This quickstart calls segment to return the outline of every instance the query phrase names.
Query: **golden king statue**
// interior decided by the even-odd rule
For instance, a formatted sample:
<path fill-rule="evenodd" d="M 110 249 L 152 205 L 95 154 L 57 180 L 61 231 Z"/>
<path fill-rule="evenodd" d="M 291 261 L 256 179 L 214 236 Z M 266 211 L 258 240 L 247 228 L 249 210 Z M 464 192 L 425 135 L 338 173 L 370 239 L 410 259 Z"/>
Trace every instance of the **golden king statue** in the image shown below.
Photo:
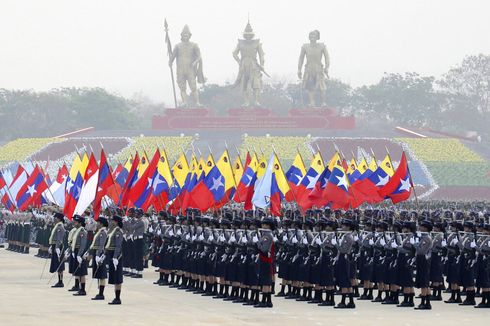
<path fill-rule="evenodd" d="M 186 24 L 181 33 L 181 43 L 176 44 L 169 56 L 169 65 L 171 68 L 175 59 L 176 61 L 176 74 L 177 84 L 180 90 L 182 100 L 184 107 L 201 106 L 196 82 L 202 84 L 206 81 L 203 74 L 201 53 L 199 47 L 196 43 L 189 41 L 192 35 L 188 26 Z M 190 95 L 187 94 L 187 84 L 190 90 Z"/>
<path fill-rule="evenodd" d="M 235 86 L 240 86 L 244 99 L 243 107 L 260 107 L 259 99 L 262 88 L 262 73 L 265 74 L 264 67 L 264 53 L 259 39 L 254 39 L 255 35 L 249 21 L 243 33 L 243 39 L 239 39 L 236 47 L 233 53 L 233 57 L 239 65 L 239 70 L 237 78 L 235 82 Z"/>
<path fill-rule="evenodd" d="M 320 38 L 320 33 L 317 29 L 309 33 L 309 37 L 310 43 L 307 43 L 302 46 L 299 58 L 298 67 L 298 78 L 302 80 L 302 88 L 308 92 L 309 103 L 308 104 L 309 107 L 317 107 L 315 97 L 318 91 L 321 101 L 320 106 L 326 106 L 326 80 L 328 77 L 328 71 L 330 62 L 328 53 L 325 44 L 318 42 Z M 306 62 L 303 75 L 302 71 L 303 63 L 306 57 Z"/>

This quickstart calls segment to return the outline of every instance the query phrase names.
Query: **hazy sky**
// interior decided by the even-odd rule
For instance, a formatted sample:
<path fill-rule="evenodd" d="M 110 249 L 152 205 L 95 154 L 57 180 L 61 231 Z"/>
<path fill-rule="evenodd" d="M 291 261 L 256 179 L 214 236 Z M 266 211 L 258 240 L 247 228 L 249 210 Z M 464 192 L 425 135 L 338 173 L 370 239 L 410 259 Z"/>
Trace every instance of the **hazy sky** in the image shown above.
<path fill-rule="evenodd" d="M 193 34 L 192 39 L 200 45 L 204 63 L 204 71 L 209 83 L 233 82 L 237 72 L 237 66 L 231 54 L 246 24 L 248 13 L 257 37 L 261 39 L 266 57 L 266 70 L 276 79 L 296 80 L 297 62 L 301 44 L 307 42 L 308 31 L 320 29 L 322 41 L 326 43 L 331 57 L 330 76 L 341 79 L 355 86 L 377 82 L 384 72 L 416 71 L 422 74 L 439 76 L 461 61 L 466 54 L 490 53 L 490 1 L 462 0 L 458 1 L 442 0 L 379 0 L 337 1 L 207 0 L 186 1 L 148 0 L 0 0 L 0 88 L 45 90 L 63 86 L 100 86 L 128 97 L 140 92 L 157 101 L 172 102 L 168 62 L 164 41 L 163 18 L 167 17 L 172 43 L 178 43 L 183 25 L 188 23 Z"/>

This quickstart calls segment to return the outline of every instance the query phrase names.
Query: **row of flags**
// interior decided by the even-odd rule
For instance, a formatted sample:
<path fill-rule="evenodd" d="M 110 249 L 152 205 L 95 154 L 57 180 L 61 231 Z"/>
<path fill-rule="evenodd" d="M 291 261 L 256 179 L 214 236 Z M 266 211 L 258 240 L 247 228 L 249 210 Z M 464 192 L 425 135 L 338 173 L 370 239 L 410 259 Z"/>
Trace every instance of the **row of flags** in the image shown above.
<path fill-rule="evenodd" d="M 389 199 L 395 204 L 410 198 L 413 185 L 404 152 L 396 171 L 388 153 L 379 165 L 374 157 L 369 163 L 364 157 L 359 163 L 353 157 L 348 163 L 338 150 L 329 161 L 324 161 L 321 152 L 315 153 L 307 169 L 299 151 L 291 165 L 285 172 L 275 151 L 267 161 L 265 156 L 248 152 L 244 164 L 239 155 L 232 161 L 227 149 L 216 162 L 211 152 L 206 159 L 192 154 L 189 161 L 183 152 L 171 166 L 165 149 L 157 148 L 151 159 L 144 151 L 128 158 L 124 164 L 120 163 L 113 167 L 109 164 L 103 148 L 98 162 L 93 153 L 77 153 L 68 170 L 66 163 L 59 167 L 56 178 L 52 182 L 41 166 L 30 163 L 23 166 L 18 164 L 14 173 L 9 169 L 0 171 L 0 194 L 2 204 L 8 209 L 21 211 L 48 203 L 58 205 L 69 219 L 76 214 L 83 214 L 91 204 L 96 219 L 104 206 L 137 207 L 147 211 L 151 206 L 157 210 L 169 210 L 173 213 L 184 212 L 189 208 L 196 208 L 202 211 L 216 210 L 231 202 L 243 204 L 245 211 L 256 208 L 269 209 L 272 215 L 281 217 L 281 205 L 285 202 L 296 203 L 303 211 L 315 207 L 320 208 L 328 206 L 334 209 L 344 209 L 355 208 L 365 203 L 373 204 Z"/>

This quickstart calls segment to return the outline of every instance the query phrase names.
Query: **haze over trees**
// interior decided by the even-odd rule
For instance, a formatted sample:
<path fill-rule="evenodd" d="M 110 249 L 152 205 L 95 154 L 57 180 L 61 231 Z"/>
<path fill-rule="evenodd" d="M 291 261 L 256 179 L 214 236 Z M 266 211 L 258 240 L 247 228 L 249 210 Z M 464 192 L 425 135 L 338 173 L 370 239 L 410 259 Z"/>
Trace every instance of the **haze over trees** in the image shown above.
<path fill-rule="evenodd" d="M 481 134 L 484 140 L 490 138 L 490 55 L 479 54 L 466 57 L 462 62 L 438 79 L 432 76 L 421 76 L 415 72 L 399 73 L 385 73 L 378 83 L 354 88 L 340 80 L 330 79 L 327 84 L 327 101 L 329 106 L 336 108 L 343 114 L 352 114 L 356 116 L 361 126 L 376 127 L 400 125 L 408 127 L 428 127 L 439 130 L 454 132 L 476 131 Z M 162 103 L 154 103 L 149 99 L 140 94 L 129 99 L 108 92 L 100 88 L 62 88 L 43 92 L 36 92 L 32 90 L 14 90 L 0 89 L 0 140 L 6 140 L 22 137 L 37 137 L 52 136 L 77 129 L 91 126 L 100 129 L 150 129 L 150 120 L 152 115 L 169 106 Z M 287 109 L 303 107 L 303 95 L 300 84 L 289 84 L 279 82 L 265 85 L 261 100 L 263 106 L 271 109 L 281 115 L 287 114 Z M 239 90 L 230 85 L 208 84 L 201 89 L 201 102 L 207 107 L 213 108 L 219 114 L 225 114 L 226 109 L 240 107 L 242 100 Z"/>

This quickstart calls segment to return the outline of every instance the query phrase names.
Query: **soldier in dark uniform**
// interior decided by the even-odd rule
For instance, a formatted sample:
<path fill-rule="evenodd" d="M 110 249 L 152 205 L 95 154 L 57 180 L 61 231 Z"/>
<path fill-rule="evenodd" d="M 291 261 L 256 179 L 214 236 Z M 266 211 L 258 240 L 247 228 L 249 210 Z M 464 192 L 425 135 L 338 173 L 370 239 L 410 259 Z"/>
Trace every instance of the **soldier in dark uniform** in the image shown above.
<path fill-rule="evenodd" d="M 478 252 L 478 268 L 479 270 L 477 280 L 477 284 L 481 289 L 481 302 L 474 308 L 490 308 L 490 224 L 486 223 L 483 227 L 483 234 L 482 234 L 479 242 L 480 244 L 477 250 Z"/>
<path fill-rule="evenodd" d="M 57 288 L 64 287 L 63 280 L 64 263 L 64 259 L 62 260 L 63 245 L 63 241 L 65 233 L 65 230 L 63 225 L 64 221 L 64 214 L 55 211 L 54 216 L 56 223 L 53 228 L 50 235 L 49 240 L 49 254 L 51 254 L 50 273 L 58 273 L 58 282 L 51 287 Z"/>
<path fill-rule="evenodd" d="M 73 218 L 74 225 L 77 229 L 74 234 L 71 249 L 72 256 L 76 257 L 75 258 L 74 273 L 75 278 L 79 280 L 80 288 L 77 292 L 72 295 L 76 296 L 85 296 L 86 294 L 85 288 L 87 271 L 87 261 L 86 259 L 88 255 L 87 251 L 88 249 L 87 231 L 85 229 L 85 220 L 82 216 L 76 215 Z"/>
<path fill-rule="evenodd" d="M 371 213 L 370 209 L 368 212 L 365 211 L 364 229 L 361 235 L 360 256 L 359 263 L 359 278 L 363 284 L 363 293 L 358 300 L 373 300 L 373 285 L 371 282 L 373 275 L 374 242 L 375 226 L 371 217 L 370 219 Z"/>
<path fill-rule="evenodd" d="M 355 308 L 355 304 L 353 300 L 353 291 L 350 276 L 351 275 L 350 270 L 351 267 L 349 259 L 354 242 L 352 231 L 354 227 L 354 221 L 345 218 L 341 220 L 342 230 L 342 234 L 337 246 L 338 250 L 337 263 L 336 284 L 340 287 L 342 295 L 342 300 L 337 306 L 333 307 L 342 309 L 347 308 Z M 347 296 L 349 297 L 349 303 L 345 303 Z"/>
<path fill-rule="evenodd" d="M 475 265 L 477 260 L 476 253 L 476 249 L 477 247 L 475 235 L 476 231 L 476 227 L 473 221 L 465 221 L 463 225 L 465 234 L 462 240 L 462 249 L 460 258 L 461 260 L 461 284 L 466 290 L 466 299 L 459 305 L 475 305 Z"/>
<path fill-rule="evenodd" d="M 98 280 L 98 284 L 99 292 L 92 300 L 104 300 L 104 289 L 106 284 L 107 274 L 104 251 L 107 240 L 108 219 L 100 215 L 97 223 L 98 229 L 94 236 L 92 243 L 90 247 L 90 254 L 92 257 L 92 277 Z"/>
<path fill-rule="evenodd" d="M 444 301 L 447 303 L 462 303 L 461 294 L 459 284 L 461 280 L 461 266 L 459 257 L 461 252 L 460 232 L 463 231 L 463 224 L 458 221 L 452 221 L 450 224 L 451 231 L 447 239 L 447 281 L 450 285 L 451 293 L 450 299 Z"/>
<path fill-rule="evenodd" d="M 397 272 L 398 286 L 403 287 L 404 300 L 396 307 L 414 307 L 414 293 L 413 268 L 415 256 L 415 248 L 414 246 L 415 242 L 414 235 L 416 231 L 416 226 L 415 222 L 409 221 L 404 221 L 402 230 L 404 235 L 402 245 L 398 247 L 398 253 L 396 262 L 397 266 Z"/>
<path fill-rule="evenodd" d="M 122 253 L 125 258 L 123 261 L 123 274 L 126 276 L 131 276 L 135 274 L 135 270 L 133 265 L 134 261 L 133 257 L 134 255 L 134 251 L 132 229 L 135 220 L 136 208 L 130 207 L 127 212 L 127 216 L 123 220 L 123 226 L 122 230 L 124 233 L 123 249 Z"/>
<path fill-rule="evenodd" d="M 398 221 L 394 221 L 392 226 L 393 230 L 393 235 L 390 240 L 386 247 L 387 278 L 387 282 L 390 288 L 390 295 L 385 300 L 382 304 L 399 304 L 399 291 L 400 289 L 398 280 L 397 265 L 398 248 L 402 245 L 402 239 L 400 233 L 402 232 L 403 226 L 402 222 Z"/>
<path fill-rule="evenodd" d="M 257 247 L 259 251 L 259 270 L 258 284 L 261 288 L 262 294 L 262 301 L 253 306 L 259 308 L 272 308 L 273 306 L 271 299 L 273 273 L 274 275 L 273 267 L 274 247 L 272 231 L 275 226 L 274 219 L 270 217 L 265 217 L 262 221 L 262 228 L 259 240 L 257 243 Z"/>
<path fill-rule="evenodd" d="M 386 256 L 387 243 L 390 242 L 389 236 L 385 233 L 388 229 L 388 225 L 387 221 L 378 221 L 376 225 L 376 235 L 374 241 L 374 259 L 373 263 L 374 269 L 373 274 L 373 278 L 371 279 L 371 283 L 376 283 L 378 288 L 378 294 L 376 298 L 371 301 L 373 302 L 383 302 L 388 296 L 388 285 L 386 284 L 387 276 L 387 272 L 388 266 Z M 386 294 L 384 300 L 382 297 L 383 291 Z"/>
<path fill-rule="evenodd" d="M 421 303 L 414 309 L 423 310 L 428 310 L 432 309 L 430 301 L 430 265 L 432 245 L 432 239 L 429 233 L 432 231 L 433 225 L 430 220 L 424 220 L 419 223 L 419 229 L 420 235 L 415 239 L 416 257 L 416 277 L 415 286 L 421 289 Z"/>
<path fill-rule="evenodd" d="M 143 254 L 144 236 L 146 227 L 144 222 L 142 219 L 143 215 L 143 211 L 141 209 L 137 209 L 135 213 L 135 218 L 131 226 L 132 250 L 133 248 L 132 257 L 133 261 L 132 263 L 133 271 L 132 278 L 143 278 L 142 274 L 144 267 L 144 258 L 143 260 L 144 252 Z"/>
<path fill-rule="evenodd" d="M 326 294 L 326 298 L 317 305 L 322 306 L 335 306 L 335 281 L 334 262 L 338 257 L 337 238 L 336 231 L 338 227 L 338 222 L 334 219 L 326 219 L 323 221 L 320 219 L 324 227 L 320 234 L 321 238 L 321 248 L 320 277 L 319 284 Z"/>
<path fill-rule="evenodd" d="M 447 253 L 447 245 L 445 231 L 445 226 L 444 222 L 441 221 L 434 223 L 433 242 L 431 257 L 430 272 L 430 278 L 432 290 L 432 294 L 430 298 L 431 301 L 442 301 L 442 292 L 444 285 L 443 270 L 444 272 L 443 263 L 443 259 Z"/>
<path fill-rule="evenodd" d="M 117 215 L 113 215 L 111 221 L 111 227 L 105 247 L 104 254 L 106 258 L 106 262 L 109 266 L 108 277 L 108 284 L 115 284 L 115 298 L 108 304 L 113 305 L 117 305 L 121 304 L 120 296 L 123 279 L 123 273 L 122 269 L 123 263 L 122 247 L 123 239 L 123 230 L 122 232 L 123 223 L 122 218 Z"/>

